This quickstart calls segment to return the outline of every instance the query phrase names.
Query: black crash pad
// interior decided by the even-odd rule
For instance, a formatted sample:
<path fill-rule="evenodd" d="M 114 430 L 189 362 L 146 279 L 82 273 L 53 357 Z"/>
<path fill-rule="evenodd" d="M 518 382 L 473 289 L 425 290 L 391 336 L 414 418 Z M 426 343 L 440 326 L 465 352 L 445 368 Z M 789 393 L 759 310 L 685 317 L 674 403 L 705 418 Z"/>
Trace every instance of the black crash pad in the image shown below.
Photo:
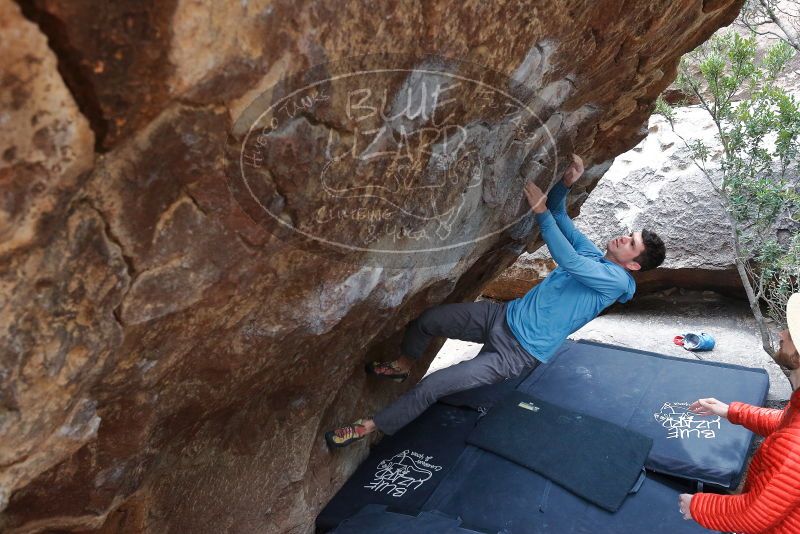
<path fill-rule="evenodd" d="M 431 512 L 410 512 L 390 508 L 384 505 L 374 505 L 367 505 L 352 517 L 345 520 L 332 532 L 336 534 L 479 534 L 474 531 L 462 527 L 460 519 L 450 517 L 435 511 Z"/>
<path fill-rule="evenodd" d="M 687 412 L 688 405 L 700 397 L 715 397 L 724 402 L 739 401 L 763 406 L 769 387 L 768 375 L 764 370 L 732 365 L 671 357 L 655 353 L 585 341 L 576 342 L 566 341 L 550 362 L 540 365 L 518 386 L 519 390 L 551 403 L 603 419 L 651 437 L 654 443 L 646 464 L 647 468 L 657 472 L 703 482 L 726 488 L 735 488 L 740 481 L 753 435 L 748 430 L 716 417 L 698 416 Z"/>
<path fill-rule="evenodd" d="M 438 404 L 434 404 L 419 417 L 391 436 L 386 436 L 371 450 L 369 455 L 350 478 L 319 514 L 316 521 L 317 528 L 324 532 L 334 528 L 347 518 L 352 516 L 367 504 L 380 504 L 411 510 L 419 510 L 437 486 L 450 470 L 466 445 L 466 438 L 478 419 L 479 413 L 469 409 Z"/>
<path fill-rule="evenodd" d="M 710 532 L 692 521 L 684 520 L 679 511 L 678 495 L 691 492 L 690 482 L 649 472 L 636 493 L 629 495 L 617 512 L 613 513 L 603 510 L 532 471 L 497 455 L 469 445 L 447 478 L 441 483 L 425 505 L 425 510 L 436 510 L 451 516 L 458 516 L 473 529 L 508 534 L 697 534 Z"/>
<path fill-rule="evenodd" d="M 643 474 L 644 464 L 652 445 L 650 438 L 601 419 L 564 409 L 516 390 L 507 396 L 481 419 L 467 439 L 468 443 L 492 452 L 532 470 L 606 510 L 616 511 Z"/>

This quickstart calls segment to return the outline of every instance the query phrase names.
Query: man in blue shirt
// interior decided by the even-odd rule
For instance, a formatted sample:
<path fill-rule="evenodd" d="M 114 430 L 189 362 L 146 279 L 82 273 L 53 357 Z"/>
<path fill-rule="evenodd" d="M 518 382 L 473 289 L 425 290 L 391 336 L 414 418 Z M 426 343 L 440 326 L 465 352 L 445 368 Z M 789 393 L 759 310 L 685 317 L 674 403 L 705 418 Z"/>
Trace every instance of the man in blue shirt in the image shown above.
<path fill-rule="evenodd" d="M 366 366 L 369 373 L 399 381 L 406 379 L 415 360 L 424 353 L 432 337 L 439 336 L 485 344 L 476 357 L 429 374 L 414 387 L 370 419 L 360 419 L 351 424 L 326 433 L 325 438 L 330 447 L 342 447 L 359 440 L 377 429 L 391 435 L 420 414 L 438 399 L 448 394 L 514 377 L 550 359 L 566 337 L 593 319 L 603 310 L 615 302 L 628 302 L 633 296 L 637 285 L 629 271 L 654 269 L 661 264 L 665 256 L 665 245 L 656 234 L 645 229 L 613 239 L 607 243 L 605 254 L 574 226 L 566 212 L 565 201 L 569 189 L 583 173 L 583 162 L 574 154 L 573 161 L 558 184 L 553 187 L 548 197 L 532 182 L 526 184 L 525 193 L 539 225 L 542 237 L 558 267 L 523 297 L 499 304 L 491 301 L 445 304 L 429 308 L 407 326 L 401 346 L 403 356 L 392 362 L 372 362 Z"/>

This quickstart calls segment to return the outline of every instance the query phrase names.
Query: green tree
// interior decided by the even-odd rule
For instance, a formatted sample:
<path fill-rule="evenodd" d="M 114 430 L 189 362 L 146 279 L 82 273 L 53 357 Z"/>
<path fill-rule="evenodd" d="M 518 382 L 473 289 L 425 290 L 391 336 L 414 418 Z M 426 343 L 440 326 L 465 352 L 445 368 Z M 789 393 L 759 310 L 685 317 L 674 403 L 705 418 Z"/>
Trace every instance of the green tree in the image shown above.
<path fill-rule="evenodd" d="M 757 53 L 755 33 L 746 38 L 735 31 L 716 36 L 682 58 L 676 83 L 683 93 L 689 95 L 710 117 L 716 128 L 716 136 L 722 151 L 720 158 L 714 158 L 715 147 L 707 146 L 703 141 L 679 136 L 690 150 L 692 158 L 720 200 L 731 226 L 736 265 L 761 335 L 764 350 L 773 356 L 777 348 L 766 318 L 770 318 L 781 327 L 786 326 L 785 305 L 789 295 L 798 290 L 800 271 L 800 231 L 779 237 L 775 231 L 777 221 L 800 223 L 799 204 L 800 109 L 795 98 L 779 87 L 776 80 L 796 51 L 783 39 L 762 54 Z M 663 114 L 674 128 L 674 110 L 660 97 L 656 104 L 656 113 Z"/>
<path fill-rule="evenodd" d="M 739 23 L 756 34 L 775 37 L 784 41 L 796 50 L 800 52 L 800 2 L 796 0 L 746 0 L 743 6 L 738 19 Z"/>

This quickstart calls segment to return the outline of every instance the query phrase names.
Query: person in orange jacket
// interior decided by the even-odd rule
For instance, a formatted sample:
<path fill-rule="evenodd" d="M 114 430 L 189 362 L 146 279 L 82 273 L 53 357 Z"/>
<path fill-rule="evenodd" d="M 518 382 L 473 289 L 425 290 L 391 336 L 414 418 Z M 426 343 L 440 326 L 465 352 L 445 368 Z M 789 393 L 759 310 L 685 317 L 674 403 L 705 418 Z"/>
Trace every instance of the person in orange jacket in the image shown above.
<path fill-rule="evenodd" d="M 698 399 L 689 409 L 700 415 L 716 415 L 726 418 L 732 423 L 741 425 L 766 438 L 753 456 L 742 493 L 737 495 L 721 495 L 709 493 L 683 494 L 679 496 L 680 510 L 686 520 L 693 520 L 708 529 L 746 534 L 764 533 L 775 534 L 800 534 L 800 388 L 800 357 L 796 343 L 800 345 L 800 292 L 790 296 L 787 307 L 788 329 L 780 332 L 780 347 L 774 358 L 778 364 L 791 370 L 789 378 L 794 391 L 785 410 L 763 408 L 733 401 L 730 406 L 713 398 Z"/>

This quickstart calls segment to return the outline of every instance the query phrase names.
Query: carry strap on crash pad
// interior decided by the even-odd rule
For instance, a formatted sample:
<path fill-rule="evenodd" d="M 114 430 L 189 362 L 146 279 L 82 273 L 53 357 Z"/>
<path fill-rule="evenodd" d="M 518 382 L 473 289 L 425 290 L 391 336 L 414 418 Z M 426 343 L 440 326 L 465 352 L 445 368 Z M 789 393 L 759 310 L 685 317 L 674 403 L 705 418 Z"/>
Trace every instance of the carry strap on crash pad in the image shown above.
<path fill-rule="evenodd" d="M 517 391 L 510 394 L 481 418 L 467 439 L 468 443 L 496 454 L 532 470 L 602 508 L 612 512 L 618 510 L 629 493 L 634 491 L 653 443 L 651 438 L 596 418 L 561 408 Z"/>

